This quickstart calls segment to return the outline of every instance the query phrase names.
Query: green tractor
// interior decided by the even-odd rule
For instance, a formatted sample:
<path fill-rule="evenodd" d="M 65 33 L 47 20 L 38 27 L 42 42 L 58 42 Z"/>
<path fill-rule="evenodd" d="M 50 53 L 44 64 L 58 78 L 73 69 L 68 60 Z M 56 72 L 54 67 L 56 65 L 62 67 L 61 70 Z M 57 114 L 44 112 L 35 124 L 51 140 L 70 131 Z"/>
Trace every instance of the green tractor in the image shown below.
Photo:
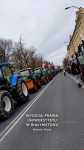
<path fill-rule="evenodd" d="M 11 64 L 7 63 L 2 63 L 4 64 L 0 64 L 0 117 L 4 118 L 8 118 L 14 110 L 14 104 L 17 103 L 23 103 L 27 101 L 29 97 L 29 93 L 25 80 L 23 80 L 23 79 L 17 72 L 16 74 L 14 68 Z"/>
<path fill-rule="evenodd" d="M 37 78 L 39 78 L 39 79 L 41 83 L 41 85 L 47 84 L 49 81 L 48 77 L 48 73 L 46 69 L 42 69 L 41 67 L 34 69 L 34 73 Z"/>
<path fill-rule="evenodd" d="M 27 69 L 20 70 L 19 73 L 21 75 L 25 81 L 27 85 L 28 89 L 30 93 L 33 92 L 37 92 L 40 87 L 41 87 L 39 79 L 35 76 L 33 71 L 32 68 L 25 68 Z"/>

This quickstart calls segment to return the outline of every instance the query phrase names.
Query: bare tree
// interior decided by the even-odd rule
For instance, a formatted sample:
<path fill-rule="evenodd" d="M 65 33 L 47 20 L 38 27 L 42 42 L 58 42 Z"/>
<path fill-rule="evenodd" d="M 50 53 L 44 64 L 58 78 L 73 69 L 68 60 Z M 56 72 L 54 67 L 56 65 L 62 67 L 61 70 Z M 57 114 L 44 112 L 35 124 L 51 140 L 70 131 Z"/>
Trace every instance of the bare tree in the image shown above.
<path fill-rule="evenodd" d="M 34 47 L 26 48 L 25 48 L 21 38 L 20 39 L 18 43 L 17 42 L 16 50 L 13 54 L 13 63 L 14 61 L 18 69 L 21 69 L 31 67 L 33 68 L 42 66 L 43 59 L 42 56 L 36 55 L 36 49 Z"/>
<path fill-rule="evenodd" d="M 8 61 L 9 57 L 8 56 L 8 51 L 10 51 L 10 49 L 11 49 L 13 44 L 12 40 L 10 40 L 0 39 L 0 53 L 1 55 L 0 56 L 1 62 Z"/>

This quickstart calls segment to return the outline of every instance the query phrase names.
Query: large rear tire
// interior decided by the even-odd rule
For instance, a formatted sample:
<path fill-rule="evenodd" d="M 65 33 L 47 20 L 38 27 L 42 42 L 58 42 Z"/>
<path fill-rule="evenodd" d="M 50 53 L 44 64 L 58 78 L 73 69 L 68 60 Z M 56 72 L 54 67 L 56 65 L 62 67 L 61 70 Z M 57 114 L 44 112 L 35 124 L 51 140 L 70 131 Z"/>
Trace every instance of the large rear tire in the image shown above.
<path fill-rule="evenodd" d="M 36 83 L 34 81 L 34 92 L 37 92 L 38 91 L 38 87 Z"/>
<path fill-rule="evenodd" d="M 44 84 L 47 84 L 47 79 L 45 77 L 44 82 Z"/>
<path fill-rule="evenodd" d="M 0 111 L 1 109 L 0 113 L 0 117 L 3 119 L 6 119 L 7 118 L 13 113 L 14 109 L 14 101 L 11 94 L 7 91 L 3 91 L 5 92 L 2 92 L 1 97 L 0 109 L 1 107 Z"/>
<path fill-rule="evenodd" d="M 38 80 L 38 88 L 40 89 L 42 85 L 40 80 Z"/>
<path fill-rule="evenodd" d="M 17 87 L 16 88 L 18 96 L 19 102 L 23 103 L 27 101 L 29 97 L 29 93 L 27 85 L 25 82 L 26 81 L 20 80 L 18 80 L 17 83 Z"/>

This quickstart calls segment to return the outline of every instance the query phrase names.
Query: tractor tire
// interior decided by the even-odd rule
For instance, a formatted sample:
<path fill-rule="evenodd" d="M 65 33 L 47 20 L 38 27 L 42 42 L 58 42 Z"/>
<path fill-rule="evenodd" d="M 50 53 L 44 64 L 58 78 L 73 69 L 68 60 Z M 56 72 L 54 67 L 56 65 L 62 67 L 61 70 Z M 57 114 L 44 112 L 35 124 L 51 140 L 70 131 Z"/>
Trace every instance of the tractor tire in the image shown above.
<path fill-rule="evenodd" d="M 40 89 L 42 85 L 42 84 L 40 80 L 38 80 L 38 89 Z"/>
<path fill-rule="evenodd" d="M 14 109 L 14 99 L 13 99 L 11 94 L 7 91 L 4 91 L 1 95 L 0 108 L 0 118 L 2 119 L 6 119 L 7 118 L 13 113 Z"/>
<path fill-rule="evenodd" d="M 49 77 L 47 77 L 47 84 L 49 81 Z"/>
<path fill-rule="evenodd" d="M 46 78 L 45 80 L 44 78 L 44 84 L 47 84 L 48 83 Z"/>
<path fill-rule="evenodd" d="M 33 81 L 34 87 L 34 92 L 37 92 L 38 90 L 38 86 L 36 81 Z"/>
<path fill-rule="evenodd" d="M 34 92 L 37 92 L 38 90 L 38 88 L 36 84 L 34 84 Z"/>
<path fill-rule="evenodd" d="M 29 98 L 29 93 L 28 88 L 25 82 L 26 81 L 20 80 L 18 80 L 17 83 L 16 90 L 18 97 L 19 102 L 22 103 L 26 102 Z"/>

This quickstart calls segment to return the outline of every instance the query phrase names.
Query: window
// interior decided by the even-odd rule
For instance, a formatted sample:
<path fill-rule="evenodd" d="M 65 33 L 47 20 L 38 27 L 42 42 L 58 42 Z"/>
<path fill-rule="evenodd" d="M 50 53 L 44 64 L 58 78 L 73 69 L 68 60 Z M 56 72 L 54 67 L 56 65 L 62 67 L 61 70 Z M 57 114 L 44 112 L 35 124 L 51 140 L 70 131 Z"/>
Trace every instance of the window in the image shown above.
<path fill-rule="evenodd" d="M 11 67 L 5 66 L 1 69 L 3 69 L 4 78 L 8 80 L 8 82 L 10 78 L 12 73 L 11 74 L 11 69 L 9 68 Z"/>
<path fill-rule="evenodd" d="M 20 72 L 21 75 L 24 76 L 29 76 L 30 74 L 28 70 Z"/>
<path fill-rule="evenodd" d="M 36 73 L 41 73 L 41 70 L 39 69 L 34 71 Z"/>
<path fill-rule="evenodd" d="M 4 77 L 3 76 L 1 69 L 0 70 L 0 79 Z"/>

